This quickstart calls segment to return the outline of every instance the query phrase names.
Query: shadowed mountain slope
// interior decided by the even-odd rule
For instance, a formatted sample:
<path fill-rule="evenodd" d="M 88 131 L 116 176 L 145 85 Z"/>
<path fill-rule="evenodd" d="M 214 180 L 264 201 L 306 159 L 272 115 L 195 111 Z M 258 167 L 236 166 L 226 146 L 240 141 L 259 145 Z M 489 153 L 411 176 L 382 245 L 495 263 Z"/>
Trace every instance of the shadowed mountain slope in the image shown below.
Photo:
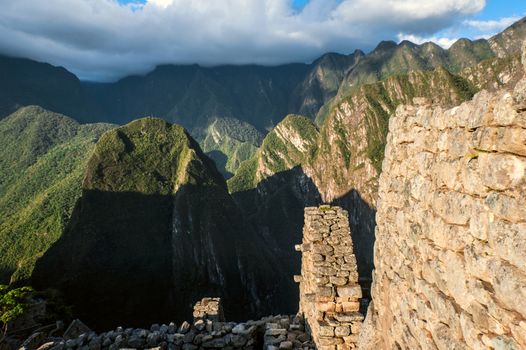
<path fill-rule="evenodd" d="M 228 317 L 233 318 L 267 312 L 278 304 L 286 304 L 286 298 L 276 294 L 276 286 L 265 284 L 270 279 L 280 279 L 281 275 L 273 271 L 274 264 L 254 235 L 244 227 L 241 215 L 227 191 L 225 182 L 211 160 L 205 156 L 197 144 L 182 127 L 154 118 L 144 118 L 105 133 L 99 141 L 89 162 L 82 188 L 82 194 L 64 234 L 37 263 L 32 279 L 38 288 L 55 287 L 63 291 L 67 300 L 73 304 L 78 315 L 92 324 L 102 327 L 111 327 L 121 324 L 145 325 L 156 321 L 181 320 L 189 317 L 192 304 L 203 297 L 211 295 L 223 297 Z M 109 316 L 108 310 L 116 310 Z"/>

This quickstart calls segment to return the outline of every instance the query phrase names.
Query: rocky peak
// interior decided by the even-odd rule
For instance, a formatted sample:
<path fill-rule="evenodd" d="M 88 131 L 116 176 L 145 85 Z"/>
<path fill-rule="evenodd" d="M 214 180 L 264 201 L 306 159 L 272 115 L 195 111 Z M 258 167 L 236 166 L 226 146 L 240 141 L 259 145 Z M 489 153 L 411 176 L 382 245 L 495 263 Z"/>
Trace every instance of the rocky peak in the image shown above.
<path fill-rule="evenodd" d="M 272 306 L 275 293 L 262 284 L 270 275 L 281 276 L 273 272 L 273 262 L 257 269 L 256 262 L 268 259 L 266 249 L 258 244 L 258 239 L 250 229 L 245 228 L 240 212 L 227 192 L 225 182 L 211 161 L 182 127 L 154 118 L 144 118 L 105 133 L 98 143 L 87 168 L 81 197 L 78 201 L 69 224 L 61 238 L 38 261 L 32 277 L 35 286 L 40 288 L 55 287 L 63 292 L 68 302 L 73 305 L 81 318 L 98 327 L 110 327 L 120 323 L 139 325 L 164 319 L 181 320 L 189 315 L 188 304 L 208 294 L 222 296 L 232 318 L 249 314 L 255 315 Z M 264 295 L 267 302 L 264 306 L 260 303 Z M 108 310 L 119 310 L 109 316 Z"/>
<path fill-rule="evenodd" d="M 399 46 L 398 45 L 395 41 L 390 40 L 388 41 L 381 41 L 372 52 L 374 53 L 378 53 L 383 52 L 394 49 Z"/>
<path fill-rule="evenodd" d="M 497 56 L 502 58 L 508 56 L 512 54 L 521 52 L 523 41 L 526 35 L 526 17 L 513 24 L 502 32 L 494 36 L 488 40 L 491 49 L 495 52 Z"/>

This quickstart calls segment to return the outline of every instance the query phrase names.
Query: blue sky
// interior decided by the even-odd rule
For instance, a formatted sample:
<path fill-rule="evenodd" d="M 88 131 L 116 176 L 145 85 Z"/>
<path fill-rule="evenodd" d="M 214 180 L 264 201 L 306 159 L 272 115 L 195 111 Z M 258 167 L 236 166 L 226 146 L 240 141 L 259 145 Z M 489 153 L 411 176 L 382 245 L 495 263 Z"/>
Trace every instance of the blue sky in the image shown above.
<path fill-rule="evenodd" d="M 476 19 L 484 20 L 497 19 L 504 17 L 517 16 L 524 16 L 526 13 L 526 0 L 490 0 L 486 2 L 485 9 L 475 16 Z"/>
<path fill-rule="evenodd" d="M 442 36 L 456 38 L 456 37 L 477 38 L 481 36 L 486 37 L 500 31 L 509 24 L 519 18 L 526 16 L 526 0 L 487 0 L 486 5 L 483 10 L 477 13 L 472 16 L 472 22 L 468 20 L 446 29 L 436 34 L 438 37 Z M 488 24 L 489 22 L 494 21 L 496 26 L 495 30 L 482 30 L 474 26 L 466 25 L 466 22 L 468 23 L 477 24 L 477 21 Z M 497 24 L 500 20 L 505 26 Z"/>
<path fill-rule="evenodd" d="M 461 37 L 473 39 L 490 37 L 526 15 L 526 0 L 66 0 L 3 0 L 0 15 L 0 54 L 25 57 L 66 67 L 85 80 L 110 81 L 131 74 L 142 74 L 161 64 L 185 64 L 196 63 L 204 65 L 233 64 L 260 64 L 271 65 L 294 62 L 310 62 L 326 52 L 352 53 L 356 49 L 370 51 L 382 40 L 410 40 L 416 43 L 433 41 L 446 48 Z"/>

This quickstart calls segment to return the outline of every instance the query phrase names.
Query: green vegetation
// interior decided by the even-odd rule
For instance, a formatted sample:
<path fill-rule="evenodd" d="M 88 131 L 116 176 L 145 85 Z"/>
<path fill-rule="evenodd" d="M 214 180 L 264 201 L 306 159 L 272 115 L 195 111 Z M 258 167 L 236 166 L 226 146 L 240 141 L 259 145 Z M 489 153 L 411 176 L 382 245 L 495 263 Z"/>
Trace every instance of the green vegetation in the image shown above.
<path fill-rule="evenodd" d="M 240 192 L 250 190 L 256 186 L 256 174 L 258 159 L 257 152 L 252 158 L 241 163 L 237 171 L 234 176 L 227 181 L 228 187 L 230 193 Z"/>
<path fill-rule="evenodd" d="M 162 119 L 147 117 L 106 132 L 97 143 L 87 167 L 80 200 L 63 235 L 37 262 L 30 280 L 36 288 L 56 288 L 64 292 L 75 308 L 79 318 L 103 328 L 125 323 L 145 323 L 176 318 L 181 321 L 187 313 L 187 305 L 206 293 L 217 295 L 231 295 L 237 304 L 231 306 L 233 310 L 243 310 L 248 302 L 246 278 L 259 282 L 259 275 L 266 273 L 267 267 L 254 269 L 244 255 L 254 259 L 266 253 L 256 244 L 248 245 L 258 240 L 249 229 L 243 229 L 243 219 L 227 190 L 225 181 L 212 162 L 181 126 L 169 124 Z M 108 308 L 121 310 L 108 316 Z"/>
<path fill-rule="evenodd" d="M 196 152 L 192 149 L 192 141 L 183 128 L 177 125 L 172 125 L 161 119 L 155 118 L 143 118 L 105 133 L 98 142 L 92 158 L 89 162 L 83 189 L 96 189 L 106 191 L 119 192 L 132 191 L 144 194 L 157 194 L 166 195 L 172 193 L 175 186 L 210 179 L 200 178 L 199 168 L 195 174 L 187 169 L 197 165 L 192 162 Z M 119 163 L 118 167 L 113 165 Z"/>
<path fill-rule="evenodd" d="M 265 168 L 273 174 L 289 170 L 298 165 L 302 165 L 311 161 L 316 155 L 319 132 L 311 120 L 305 117 L 296 115 L 289 115 L 269 133 L 265 137 L 259 150 L 251 159 L 242 163 L 234 176 L 228 180 L 228 185 L 230 193 L 245 191 L 256 186 L 256 181 L 260 181 L 263 179 L 257 177 L 257 172 L 258 164 L 262 164 Z M 299 145 L 294 143 L 299 141 Z"/>
<path fill-rule="evenodd" d="M 193 132 L 198 135 L 198 140 L 204 152 L 215 161 L 216 165 L 227 179 L 231 174 L 236 172 L 242 162 L 249 159 L 255 154 L 263 139 L 263 135 L 250 124 L 231 118 L 217 118 L 203 131 L 197 130 Z"/>
<path fill-rule="evenodd" d="M 0 285 L 0 323 L 2 327 L 3 338 L 7 333 L 9 324 L 21 316 L 34 306 L 35 302 L 32 298 L 34 291 L 31 287 L 22 287 L 13 289 L 6 285 Z M 0 342 L 4 339 L 0 339 Z"/>
<path fill-rule="evenodd" d="M 60 236 L 80 195 L 82 181 L 87 162 L 98 137 L 113 126 L 104 124 L 82 125 L 67 117 L 47 111 L 38 107 L 25 107 L 0 122 L 0 142 L 3 146 L 0 152 L 0 235 L 0 282 L 14 282 L 27 279 L 30 275 L 36 259 Z"/>

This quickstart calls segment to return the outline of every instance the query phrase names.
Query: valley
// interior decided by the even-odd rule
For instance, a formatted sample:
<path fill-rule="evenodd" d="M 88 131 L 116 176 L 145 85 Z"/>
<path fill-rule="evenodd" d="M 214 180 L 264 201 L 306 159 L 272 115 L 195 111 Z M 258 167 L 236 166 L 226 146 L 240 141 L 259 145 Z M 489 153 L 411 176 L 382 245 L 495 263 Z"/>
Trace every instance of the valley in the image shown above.
<path fill-rule="evenodd" d="M 423 344 L 427 331 L 400 308 L 387 312 L 391 291 L 398 293 L 415 278 L 406 266 L 397 272 L 386 265 L 401 266 L 396 248 L 410 261 L 409 250 L 426 257 L 419 266 L 435 258 L 447 265 L 446 257 L 432 251 L 447 238 L 434 236 L 421 240 L 432 247 L 418 245 L 404 228 L 414 227 L 413 208 L 423 217 L 428 200 L 414 184 L 392 189 L 409 173 L 435 179 L 446 174 L 397 167 L 413 155 L 410 144 L 421 147 L 415 155 L 455 152 L 455 142 L 448 139 L 445 149 L 428 151 L 425 140 L 404 137 L 425 128 L 439 144 L 441 130 L 432 117 L 461 112 L 462 121 L 493 116 L 475 125 L 460 125 L 458 144 L 471 144 L 476 137 L 493 139 L 494 148 L 481 141 L 457 157 L 475 159 L 510 153 L 519 165 L 524 163 L 523 87 L 526 22 L 524 18 L 488 40 L 459 39 L 447 50 L 433 43 L 382 42 L 368 54 L 358 50 L 350 54 L 328 53 L 309 64 L 301 63 L 274 66 L 238 65 L 207 67 L 196 65 L 161 65 L 143 76 L 129 76 L 111 83 L 81 81 L 66 69 L 26 59 L 0 56 L 0 284 L 58 291 L 75 316 L 98 332 L 124 325 L 137 328 L 159 323 L 179 323 L 192 318 L 192 306 L 204 297 L 220 297 L 228 321 L 265 320 L 242 323 L 244 327 L 254 327 L 243 343 L 272 335 L 268 327 L 277 327 L 286 335 L 302 336 L 306 320 L 269 315 L 294 315 L 302 304 L 324 313 L 362 312 L 352 325 L 360 329 L 369 300 L 374 299 L 364 329 L 382 329 L 382 335 L 360 340 L 365 348 L 401 344 L 409 348 L 418 341 L 403 334 L 408 326 Z M 520 204 L 490 197 L 499 191 L 520 202 L 525 178 L 517 164 L 517 180 L 502 190 L 490 178 L 475 184 L 457 179 L 464 186 L 485 186 L 487 193 L 473 189 L 466 195 L 487 198 L 485 210 L 498 216 L 495 231 L 505 237 L 505 226 L 514 226 L 510 232 L 523 232 Z M 497 288 L 499 302 L 485 300 L 483 308 L 512 320 L 501 330 L 472 327 L 476 332 L 509 337 L 520 343 L 522 304 L 508 314 L 494 305 L 513 307 L 505 293 L 519 294 L 520 282 L 501 282 L 487 269 L 465 274 L 483 281 L 475 290 L 483 294 Z M 349 283 L 360 290 L 360 296 L 344 300 L 339 296 L 303 292 L 311 282 L 305 280 L 306 261 L 345 267 L 349 256 L 353 266 L 343 283 L 336 272 L 326 279 L 334 291 Z M 492 250 L 483 253 L 447 247 L 444 254 L 488 256 L 506 276 L 523 274 L 520 239 L 492 238 Z M 432 278 L 429 271 L 414 272 L 425 275 L 411 291 L 412 303 L 422 294 L 439 292 L 458 300 L 459 287 L 443 276 L 443 265 Z M 464 299 L 446 310 L 451 319 L 434 323 L 431 337 L 458 337 L 464 330 L 456 317 L 473 311 Z M 358 332 L 341 320 L 333 329 L 327 349 L 343 344 L 358 344 Z M 517 131 L 509 145 L 493 134 L 478 136 L 477 129 L 507 128 Z M 317 310 L 306 293 L 318 297 L 348 311 Z M 304 237 L 320 235 L 327 249 L 311 257 L 305 243 L 316 245 L 319 240 Z M 464 192 L 446 179 L 431 192 Z M 469 221 L 453 222 L 451 230 L 470 230 Z M 395 240 L 397 247 L 388 246 L 393 227 L 404 234 Z M 464 338 L 483 349 L 485 342 L 471 334 Z M 455 322 L 453 336 L 439 322 Z M 435 216 L 450 218 L 446 203 Z M 500 114 L 500 108 L 516 118 L 508 123 Z M 349 327 L 347 335 L 334 335 L 338 327 Z M 350 243 L 341 237 L 341 227 L 350 232 Z M 379 320 L 389 320 L 397 335 L 387 336 L 390 325 Z M 323 217 L 321 228 L 307 225 Z M 222 324 L 223 335 L 236 333 Z M 392 214 L 399 207 L 407 217 Z M 432 231 L 435 218 L 426 223 Z M 125 336 L 143 334 L 138 329 Z M 300 252 L 293 249 L 303 241 Z"/>

